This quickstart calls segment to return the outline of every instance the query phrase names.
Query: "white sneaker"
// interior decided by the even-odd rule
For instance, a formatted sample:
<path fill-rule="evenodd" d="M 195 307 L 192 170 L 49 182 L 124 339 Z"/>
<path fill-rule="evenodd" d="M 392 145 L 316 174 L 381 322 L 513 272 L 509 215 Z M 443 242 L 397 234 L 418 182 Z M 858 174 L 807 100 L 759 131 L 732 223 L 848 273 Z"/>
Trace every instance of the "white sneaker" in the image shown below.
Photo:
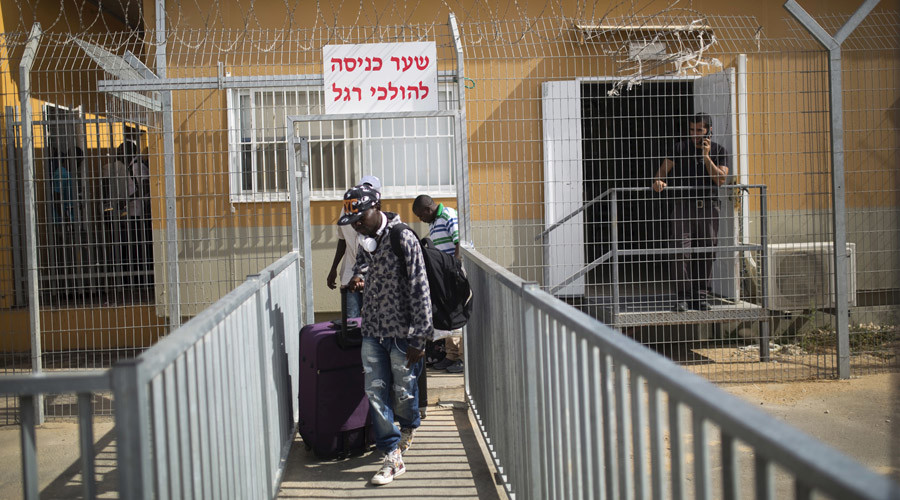
<path fill-rule="evenodd" d="M 385 455 L 381 469 L 372 477 L 371 482 L 374 485 L 384 485 L 392 482 L 394 478 L 405 472 L 405 466 L 402 459 L 400 449 L 396 449 Z"/>
<path fill-rule="evenodd" d="M 401 437 L 399 443 L 399 449 L 401 453 L 405 453 L 410 447 L 412 443 L 415 432 L 415 428 L 402 428 L 401 431 Z"/>

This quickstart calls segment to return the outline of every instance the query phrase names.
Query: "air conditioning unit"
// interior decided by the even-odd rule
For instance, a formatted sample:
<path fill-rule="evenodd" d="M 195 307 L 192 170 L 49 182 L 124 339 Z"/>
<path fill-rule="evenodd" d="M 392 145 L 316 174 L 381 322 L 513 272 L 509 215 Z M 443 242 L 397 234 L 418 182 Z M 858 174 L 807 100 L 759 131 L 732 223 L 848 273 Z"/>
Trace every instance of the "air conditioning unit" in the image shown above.
<path fill-rule="evenodd" d="M 770 244 L 766 268 L 770 310 L 803 310 L 829 308 L 835 308 L 833 244 L 828 242 L 812 242 L 808 243 Z M 856 256 L 855 243 L 847 243 L 848 267 L 848 301 L 850 306 L 856 306 Z"/>

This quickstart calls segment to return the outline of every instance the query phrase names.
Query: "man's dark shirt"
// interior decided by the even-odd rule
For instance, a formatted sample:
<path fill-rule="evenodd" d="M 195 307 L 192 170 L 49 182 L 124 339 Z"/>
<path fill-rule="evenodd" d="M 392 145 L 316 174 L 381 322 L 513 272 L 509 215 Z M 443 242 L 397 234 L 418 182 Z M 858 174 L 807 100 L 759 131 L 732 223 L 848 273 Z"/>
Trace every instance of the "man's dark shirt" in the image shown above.
<path fill-rule="evenodd" d="M 669 192 L 673 198 L 716 198 L 718 186 L 709 174 L 703 161 L 702 148 L 696 148 L 690 138 L 677 142 L 669 159 L 675 163 L 666 180 L 668 187 L 692 187 L 688 190 L 675 190 Z M 725 148 L 715 142 L 711 142 L 710 157 L 717 167 L 728 167 L 730 156 Z"/>

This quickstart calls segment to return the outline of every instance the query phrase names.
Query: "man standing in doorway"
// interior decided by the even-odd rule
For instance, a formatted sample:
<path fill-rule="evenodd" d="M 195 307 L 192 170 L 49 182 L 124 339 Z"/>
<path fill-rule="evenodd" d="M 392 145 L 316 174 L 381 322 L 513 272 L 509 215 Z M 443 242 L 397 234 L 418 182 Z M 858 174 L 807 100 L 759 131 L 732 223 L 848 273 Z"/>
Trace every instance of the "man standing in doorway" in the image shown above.
<path fill-rule="evenodd" d="M 459 259 L 459 240 L 458 217 L 457 211 L 442 204 L 437 204 L 430 196 L 422 194 L 415 199 L 413 205 L 413 212 L 421 221 L 429 224 L 429 236 L 438 249 Z M 435 339 L 445 338 L 446 357 L 431 367 L 437 370 L 445 370 L 450 373 L 462 373 L 464 369 L 464 353 L 461 329 L 451 331 L 435 330 Z"/>
<path fill-rule="evenodd" d="M 362 313 L 362 358 L 365 388 L 370 404 L 376 448 L 384 454 L 382 468 L 370 479 L 373 485 L 387 484 L 406 470 L 401 456 L 411 445 L 414 433 L 420 424 L 418 404 L 418 378 L 424 368 L 424 344 L 433 337 L 432 308 L 429 285 L 422 250 L 413 231 L 392 228 L 401 222 L 397 214 L 381 211 L 379 194 L 369 186 L 362 185 L 349 189 L 344 196 L 344 214 L 338 221 L 339 225 L 351 225 L 362 237 L 353 276 L 348 286 L 349 291 L 364 290 Z M 392 230 L 400 230 L 401 255 L 396 254 L 391 245 L 390 234 Z M 398 270 L 401 265 L 406 269 L 405 275 Z M 395 418 L 400 424 L 399 429 L 394 423 Z"/>
<path fill-rule="evenodd" d="M 685 188 L 673 191 L 669 223 L 670 235 L 685 252 L 675 264 L 676 298 L 675 311 L 682 312 L 691 309 L 705 311 L 710 310 L 708 298 L 710 272 L 716 255 L 711 251 L 695 253 L 688 251 L 694 247 L 713 247 L 717 245 L 719 218 L 718 188 L 726 182 L 729 170 L 729 154 L 724 146 L 711 141 L 711 117 L 704 113 L 699 113 L 688 120 L 688 137 L 675 145 L 671 158 L 666 158 L 660 166 L 653 180 L 652 189 L 658 193 L 669 187 Z"/>

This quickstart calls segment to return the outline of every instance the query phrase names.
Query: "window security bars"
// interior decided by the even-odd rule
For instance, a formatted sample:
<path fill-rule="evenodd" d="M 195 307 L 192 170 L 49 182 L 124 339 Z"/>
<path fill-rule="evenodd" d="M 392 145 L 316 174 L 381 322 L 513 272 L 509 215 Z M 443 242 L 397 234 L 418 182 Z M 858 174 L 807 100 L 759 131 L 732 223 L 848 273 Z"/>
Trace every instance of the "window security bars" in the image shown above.
<path fill-rule="evenodd" d="M 381 120 L 328 120 L 295 124 L 295 133 L 308 139 L 310 147 L 311 195 L 314 200 L 340 199 L 344 191 L 363 175 L 375 175 L 382 180 L 385 197 L 413 197 L 422 192 L 451 196 L 456 192 L 453 167 L 453 148 L 452 123 L 447 117 L 417 118 Z M 324 111 L 324 93 L 318 86 L 298 89 L 241 89 L 233 91 L 235 105 L 229 116 L 232 131 L 230 163 L 232 199 L 237 202 L 287 199 L 287 140 L 284 125 L 286 116 L 321 115 Z M 443 84 L 440 89 L 439 103 L 444 110 L 453 101 L 455 93 L 450 85 Z"/>

